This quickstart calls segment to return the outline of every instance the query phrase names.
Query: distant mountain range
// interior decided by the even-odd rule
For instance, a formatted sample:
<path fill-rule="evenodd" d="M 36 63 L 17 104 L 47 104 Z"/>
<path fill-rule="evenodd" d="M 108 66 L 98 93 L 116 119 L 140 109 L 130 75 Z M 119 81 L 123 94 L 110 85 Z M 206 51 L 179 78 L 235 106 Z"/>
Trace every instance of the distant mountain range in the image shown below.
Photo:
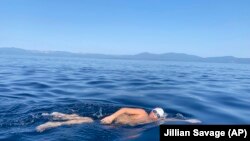
<path fill-rule="evenodd" d="M 0 48 L 0 56 L 3 55 L 25 55 L 46 56 L 67 57 L 77 57 L 90 58 L 111 59 L 121 59 L 150 60 L 172 61 L 201 62 L 225 63 L 243 63 L 250 64 L 250 58 L 237 58 L 232 56 L 212 57 L 202 57 L 180 53 L 166 53 L 162 54 L 142 53 L 134 55 L 114 55 L 94 54 L 89 54 L 75 53 L 60 51 L 40 51 L 26 50 L 18 48 L 8 47 L 4 47 L 6 48 Z"/>

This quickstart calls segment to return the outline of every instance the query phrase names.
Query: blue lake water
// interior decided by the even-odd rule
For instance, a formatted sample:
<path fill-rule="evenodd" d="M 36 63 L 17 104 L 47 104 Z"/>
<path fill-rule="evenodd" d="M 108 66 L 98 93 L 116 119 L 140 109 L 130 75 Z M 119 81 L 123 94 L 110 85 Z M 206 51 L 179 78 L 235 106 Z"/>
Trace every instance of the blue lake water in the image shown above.
<path fill-rule="evenodd" d="M 116 141 L 127 140 L 140 141 L 151 140 L 159 140 L 159 126 L 155 124 L 142 125 L 133 127 L 114 125 L 101 125 L 98 120 L 103 117 L 109 115 L 122 107 L 137 107 L 146 109 L 148 111 L 155 107 L 162 107 L 168 113 L 170 117 L 181 118 L 195 118 L 201 120 L 203 124 L 250 124 L 250 65 L 244 64 L 238 64 L 179 62 L 128 60 L 96 59 L 74 58 L 27 56 L 14 56 L 2 55 L 0 58 L 0 140 L 17 141 L 58 141 L 62 140 L 81 141 Z M 95 119 L 95 123 L 68 126 L 64 126 L 48 130 L 42 133 L 36 132 L 35 127 L 52 119 L 42 116 L 42 113 L 49 113 L 54 111 L 61 112 L 70 114 L 74 113 L 84 116 L 88 116 Z"/>

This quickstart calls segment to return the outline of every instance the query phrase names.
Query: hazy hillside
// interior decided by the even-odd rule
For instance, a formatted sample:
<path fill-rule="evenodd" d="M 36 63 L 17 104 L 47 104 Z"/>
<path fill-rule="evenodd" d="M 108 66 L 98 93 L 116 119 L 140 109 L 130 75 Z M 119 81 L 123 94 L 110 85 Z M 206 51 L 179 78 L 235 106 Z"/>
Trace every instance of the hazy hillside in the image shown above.
<path fill-rule="evenodd" d="M 227 63 L 249 63 L 250 65 L 250 58 L 238 58 L 231 56 L 213 57 L 209 57 L 205 58 L 193 55 L 191 55 L 180 53 L 166 53 L 162 54 L 142 53 L 134 55 L 113 55 L 93 54 L 84 54 L 67 52 L 59 51 L 41 51 L 27 50 L 16 48 L 10 48 L 6 47 L 4 48 L 0 48 L 0 55 L 30 55 L 41 56 L 45 56 L 70 57 L 78 57 L 93 58 L 114 59 L 127 59 L 148 60 L 152 60 L 173 61 L 179 61 L 206 62 Z"/>

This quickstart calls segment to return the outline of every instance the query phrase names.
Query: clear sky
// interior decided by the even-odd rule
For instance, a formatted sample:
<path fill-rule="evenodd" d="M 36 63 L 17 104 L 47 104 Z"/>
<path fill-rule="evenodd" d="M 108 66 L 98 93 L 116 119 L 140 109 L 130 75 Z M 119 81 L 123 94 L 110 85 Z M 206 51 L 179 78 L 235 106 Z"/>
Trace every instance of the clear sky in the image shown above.
<path fill-rule="evenodd" d="M 250 57 L 250 0 L 0 0 L 0 47 L 15 47 L 36 50 L 54 50 L 87 53 L 120 54 L 136 54 L 141 52 L 162 53 L 172 52 L 192 54 L 204 57 L 213 56 L 225 56 L 230 55 L 238 57 Z"/>

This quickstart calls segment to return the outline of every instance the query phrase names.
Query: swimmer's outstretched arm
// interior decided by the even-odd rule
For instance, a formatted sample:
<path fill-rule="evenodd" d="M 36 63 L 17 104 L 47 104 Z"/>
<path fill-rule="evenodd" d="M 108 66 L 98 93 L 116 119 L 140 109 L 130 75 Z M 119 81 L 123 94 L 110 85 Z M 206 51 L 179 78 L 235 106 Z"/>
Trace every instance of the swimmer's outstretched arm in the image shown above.
<path fill-rule="evenodd" d="M 36 131 L 41 132 L 42 132 L 47 129 L 58 127 L 64 125 L 70 125 L 77 124 L 88 123 L 93 122 L 93 119 L 89 117 L 80 117 L 82 118 L 70 120 L 61 122 L 47 122 L 43 124 L 36 127 Z"/>
<path fill-rule="evenodd" d="M 195 124 L 196 123 L 201 123 L 201 121 L 197 119 L 179 119 L 171 118 L 162 119 L 165 121 L 185 121 L 186 122 Z"/>

